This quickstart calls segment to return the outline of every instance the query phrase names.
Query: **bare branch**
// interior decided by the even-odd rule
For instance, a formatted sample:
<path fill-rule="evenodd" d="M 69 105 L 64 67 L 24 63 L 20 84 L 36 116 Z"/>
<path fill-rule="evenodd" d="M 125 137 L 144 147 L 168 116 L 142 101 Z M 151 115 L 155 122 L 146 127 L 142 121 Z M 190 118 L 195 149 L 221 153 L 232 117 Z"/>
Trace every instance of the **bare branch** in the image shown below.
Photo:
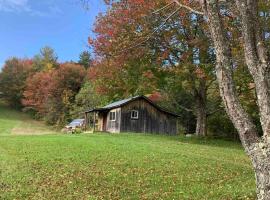
<path fill-rule="evenodd" d="M 167 21 L 177 13 L 180 9 L 179 7 L 178 9 L 177 9 L 173 12 L 163 21 L 161 25 L 154 30 L 148 37 L 153 35 L 154 34 L 167 23 Z"/>
<path fill-rule="evenodd" d="M 159 27 L 155 28 L 155 30 L 148 35 L 144 40 L 138 43 L 137 44 L 127 48 L 119 52 L 120 53 L 125 52 L 129 50 L 137 47 L 140 46 L 150 40 L 153 35 L 161 29 L 159 28 L 161 28 L 166 24 L 168 20 L 174 16 L 181 8 L 180 6 L 178 9 L 177 9 L 168 16 L 162 23 Z"/>
<path fill-rule="evenodd" d="M 200 15 L 204 15 L 204 13 L 200 11 L 198 11 L 190 7 L 180 3 L 178 0 L 173 0 L 173 2 L 177 4 L 180 8 L 184 8 L 196 14 Z"/>
<path fill-rule="evenodd" d="M 187 108 L 184 106 L 178 104 L 179 107 L 187 112 L 189 112 L 193 113 L 194 111 L 194 110 Z"/>
<path fill-rule="evenodd" d="M 153 13 L 152 11 L 152 14 L 156 14 L 168 8 L 176 2 L 171 2 L 173 3 L 168 4 L 165 6 L 159 9 L 154 11 Z"/>
<path fill-rule="evenodd" d="M 225 109 L 222 107 L 220 107 L 212 111 L 207 113 L 207 117 L 208 117 L 217 113 L 218 112 L 222 111 Z"/>

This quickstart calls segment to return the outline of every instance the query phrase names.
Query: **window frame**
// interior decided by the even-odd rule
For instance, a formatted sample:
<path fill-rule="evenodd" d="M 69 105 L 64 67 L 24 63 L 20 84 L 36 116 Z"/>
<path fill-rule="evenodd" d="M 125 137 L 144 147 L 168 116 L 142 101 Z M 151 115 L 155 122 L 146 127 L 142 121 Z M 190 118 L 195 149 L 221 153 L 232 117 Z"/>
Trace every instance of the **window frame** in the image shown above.
<path fill-rule="evenodd" d="M 109 114 L 109 121 L 116 121 L 116 111 L 110 111 Z M 110 116 L 115 116 L 113 117 Z"/>
<path fill-rule="evenodd" d="M 139 111 L 137 110 L 131 110 L 131 119 L 137 120 L 138 118 L 139 120 Z M 136 113 L 136 116 L 133 116 L 134 113 Z"/>

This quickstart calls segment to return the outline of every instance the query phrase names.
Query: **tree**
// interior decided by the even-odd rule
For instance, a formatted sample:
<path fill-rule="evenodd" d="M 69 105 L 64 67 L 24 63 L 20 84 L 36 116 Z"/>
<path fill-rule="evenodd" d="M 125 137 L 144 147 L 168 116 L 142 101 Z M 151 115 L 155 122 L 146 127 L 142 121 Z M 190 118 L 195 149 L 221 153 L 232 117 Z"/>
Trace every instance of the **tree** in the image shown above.
<path fill-rule="evenodd" d="M 158 88 L 159 76 L 162 76 L 162 72 L 158 71 L 156 67 L 151 64 L 146 62 L 144 58 L 139 58 L 135 57 L 124 64 L 121 63 L 116 60 L 103 60 L 97 63 L 89 70 L 89 74 L 88 78 L 94 86 L 97 93 L 104 95 L 108 97 L 110 101 L 117 100 L 128 97 L 133 96 L 145 94 L 150 94 L 154 92 Z"/>
<path fill-rule="evenodd" d="M 33 60 L 25 59 L 11 58 L 5 62 L 4 68 L 3 68 L 1 73 L 0 74 L 0 90 L 2 93 L 2 97 L 6 100 L 9 105 L 17 109 L 21 108 L 22 106 L 21 102 L 23 95 L 23 94 L 25 87 L 25 83 L 28 76 L 33 72 L 32 61 Z"/>
<path fill-rule="evenodd" d="M 186 90 L 183 82 L 182 81 L 182 77 L 178 78 L 178 75 L 174 74 L 173 75 L 173 76 L 168 78 L 167 82 L 164 88 L 161 92 L 162 96 L 162 98 L 159 104 L 163 107 L 170 111 L 178 114 L 179 116 L 179 120 L 178 120 L 180 124 L 183 129 L 183 133 L 188 134 L 193 134 L 196 130 L 196 116 L 193 114 L 197 111 L 194 108 L 194 99 L 192 95 L 189 90 Z"/>
<path fill-rule="evenodd" d="M 54 51 L 51 47 L 45 46 L 45 47 L 41 49 L 39 54 L 34 57 L 33 61 L 34 69 L 37 71 L 49 71 L 53 69 L 58 67 L 57 58 L 58 60 L 57 56 Z"/>
<path fill-rule="evenodd" d="M 26 86 L 23 94 L 23 98 L 22 102 L 25 111 L 33 111 L 35 114 L 37 118 L 42 118 L 47 114 L 46 105 L 48 101 L 50 84 L 52 81 L 52 71 L 48 72 L 38 72 L 29 77 L 26 81 Z"/>
<path fill-rule="evenodd" d="M 23 104 L 26 110 L 31 110 L 35 111 L 38 117 L 44 119 L 48 124 L 60 126 L 62 125 L 71 119 L 71 112 L 75 99 L 76 94 L 78 93 L 84 80 L 85 72 L 84 68 L 82 66 L 71 63 L 63 63 L 65 64 L 60 64 L 59 68 L 47 71 L 38 72 L 32 76 L 28 78 L 26 88 L 24 94 Z"/>
<path fill-rule="evenodd" d="M 216 68 L 217 77 L 219 84 L 221 96 L 225 105 L 226 110 L 238 132 L 242 143 L 247 153 L 252 161 L 256 176 L 257 188 L 257 195 L 259 200 L 263 200 L 270 199 L 270 126 L 270 105 L 269 70 L 270 66 L 268 57 L 264 42 L 263 33 L 259 21 L 259 16 L 258 1 L 252 0 L 236 0 L 235 2 L 231 2 L 230 8 L 237 8 L 238 16 L 241 21 L 241 25 L 243 41 L 243 49 L 245 56 L 244 60 L 253 79 L 256 90 L 257 103 L 259 111 L 261 125 L 263 132 L 263 136 L 260 138 L 255 125 L 241 104 L 237 95 L 233 78 L 233 69 L 234 63 L 232 57 L 231 50 L 227 43 L 228 39 L 228 35 L 224 25 L 224 20 L 222 19 L 221 8 L 222 4 L 216 0 L 199 1 L 208 20 L 212 38 L 216 52 L 216 57 L 217 61 Z"/>
<path fill-rule="evenodd" d="M 47 112 L 44 118 L 45 118 L 46 122 L 50 124 L 54 124 L 58 126 L 62 126 L 70 120 L 71 120 L 71 115 L 72 107 L 75 101 L 76 94 L 80 91 L 85 75 L 85 70 L 82 65 L 78 65 L 71 63 L 65 63 L 60 65 L 58 69 L 54 70 L 52 73 L 52 78 L 48 90 L 48 99 L 45 105 L 45 108 Z"/>
<path fill-rule="evenodd" d="M 90 66 L 92 61 L 91 56 L 91 55 L 88 51 L 84 51 L 80 54 L 78 64 L 79 64 L 85 67 L 85 69 L 88 69 Z"/>
<path fill-rule="evenodd" d="M 96 91 L 93 85 L 93 84 L 88 81 L 84 83 L 81 89 L 75 98 L 75 102 L 73 106 L 72 113 L 73 116 L 76 117 L 81 116 L 83 112 L 87 110 L 92 109 L 99 107 L 104 106 L 109 102 L 107 97 L 104 95 L 99 95 Z"/>

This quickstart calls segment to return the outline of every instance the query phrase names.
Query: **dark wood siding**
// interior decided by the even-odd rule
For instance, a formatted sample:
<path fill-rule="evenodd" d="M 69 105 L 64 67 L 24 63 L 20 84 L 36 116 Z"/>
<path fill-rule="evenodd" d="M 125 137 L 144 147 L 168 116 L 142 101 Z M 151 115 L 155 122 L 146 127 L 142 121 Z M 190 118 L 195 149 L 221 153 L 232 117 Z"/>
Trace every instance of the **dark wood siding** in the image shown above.
<path fill-rule="evenodd" d="M 143 99 L 140 99 L 133 101 L 121 107 L 121 126 L 120 131 L 123 132 L 132 132 L 151 133 L 170 134 L 175 135 L 177 132 L 177 118 L 174 116 L 166 113 L 159 110 L 153 106 L 147 101 Z M 137 110 L 139 111 L 139 115 L 138 119 L 131 119 L 131 114 L 132 110 Z"/>

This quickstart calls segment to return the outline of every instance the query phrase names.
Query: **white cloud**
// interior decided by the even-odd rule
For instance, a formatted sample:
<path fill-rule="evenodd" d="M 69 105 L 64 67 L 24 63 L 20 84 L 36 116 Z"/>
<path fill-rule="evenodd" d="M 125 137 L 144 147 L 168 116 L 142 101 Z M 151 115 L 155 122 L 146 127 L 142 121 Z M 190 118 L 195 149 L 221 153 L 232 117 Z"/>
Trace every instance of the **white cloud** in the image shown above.
<path fill-rule="evenodd" d="M 0 9 L 1 11 L 12 12 L 19 12 L 24 11 L 28 12 L 30 8 L 29 5 L 29 1 L 27 0 L 0 0 Z"/>
<path fill-rule="evenodd" d="M 27 13 L 33 16 L 39 16 L 43 17 L 46 16 L 50 16 L 53 14 L 60 14 L 62 13 L 61 9 L 54 5 L 47 5 L 47 10 L 45 11 L 44 9 L 44 11 L 32 8 L 30 4 L 29 0 L 0 0 L 0 11 L 9 12 L 20 13 L 25 12 L 23 13 Z"/>

